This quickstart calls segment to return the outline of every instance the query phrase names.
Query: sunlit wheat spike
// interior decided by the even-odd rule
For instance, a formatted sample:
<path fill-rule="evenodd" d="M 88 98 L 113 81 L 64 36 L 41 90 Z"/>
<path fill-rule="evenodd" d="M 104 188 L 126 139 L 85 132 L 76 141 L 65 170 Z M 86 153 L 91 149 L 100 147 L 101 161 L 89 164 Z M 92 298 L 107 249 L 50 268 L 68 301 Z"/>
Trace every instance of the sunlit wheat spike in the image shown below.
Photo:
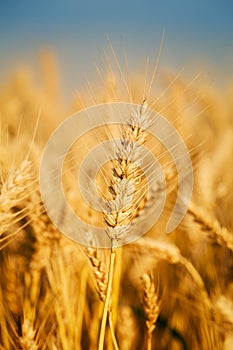
<path fill-rule="evenodd" d="M 40 272 L 36 271 L 29 272 L 27 270 L 24 274 L 24 282 L 25 284 L 23 310 L 24 313 L 22 323 L 22 335 L 19 340 L 21 346 L 23 350 L 33 349 L 34 350 L 39 350 L 39 344 L 37 331 L 36 324 L 36 311 L 39 299 L 40 287 Z"/>
<path fill-rule="evenodd" d="M 36 186 L 36 175 L 31 162 L 24 160 L 18 165 L 8 170 L 8 172 L 2 177 L 2 181 L 0 189 L 0 249 L 2 249 L 10 243 L 17 234 L 21 231 L 22 227 L 28 226 L 28 215 L 31 209 L 30 208 L 31 194 L 34 193 Z"/>
<path fill-rule="evenodd" d="M 19 340 L 21 347 L 22 350 L 39 350 L 39 348 L 35 339 L 36 337 L 36 332 L 32 325 L 29 321 L 25 320 L 23 323 L 22 328 L 22 335 Z"/>
<path fill-rule="evenodd" d="M 106 299 L 107 285 L 108 278 L 107 274 L 106 267 L 102 260 L 101 259 L 98 249 L 90 247 L 89 247 L 85 249 L 87 255 L 90 261 L 93 268 L 93 272 L 94 274 L 97 287 L 97 291 L 100 299 L 103 303 Z"/>
<path fill-rule="evenodd" d="M 153 279 L 150 275 L 146 274 L 145 274 L 141 277 L 142 285 L 142 301 L 146 319 L 146 326 L 149 333 L 152 333 L 156 326 L 156 322 L 159 315 L 159 309 L 160 311 L 159 303 L 159 299 L 155 286 Z"/>
<path fill-rule="evenodd" d="M 122 129 L 122 136 L 120 144 L 117 148 L 115 158 L 112 162 L 112 172 L 113 176 L 109 187 L 109 191 L 113 198 L 107 203 L 107 208 L 104 213 L 104 218 L 107 225 L 107 233 L 111 239 L 118 239 L 126 235 L 134 218 L 138 216 L 145 206 L 147 198 L 147 194 L 143 189 L 143 185 L 142 174 L 135 164 L 136 161 L 140 161 L 141 150 L 140 149 L 145 142 L 145 130 L 151 122 L 150 115 L 147 110 L 146 101 L 131 114 L 127 127 Z"/>
<path fill-rule="evenodd" d="M 215 242 L 221 246 L 225 247 L 233 251 L 233 233 L 229 232 L 227 228 L 221 226 L 219 222 L 216 218 L 212 219 L 208 214 L 195 205 L 196 204 L 191 203 L 188 209 L 188 212 L 192 217 L 195 223 L 195 224 L 199 225 L 200 230 L 202 230 L 211 240 Z"/>
<path fill-rule="evenodd" d="M 155 287 L 154 280 L 152 276 L 146 273 L 144 274 L 143 274 L 141 278 L 142 284 L 142 303 L 146 321 L 147 335 L 147 350 L 151 350 L 152 348 L 152 334 L 156 326 L 156 322 L 158 318 L 160 310 L 159 300 L 158 293 Z"/>
<path fill-rule="evenodd" d="M 57 250 L 63 246 L 65 248 L 67 244 L 66 240 L 57 229 L 53 224 L 47 214 L 39 204 L 35 210 L 32 210 L 29 214 L 31 221 L 30 225 L 34 233 L 35 242 L 34 245 L 34 253 L 31 260 L 30 265 L 31 269 L 39 270 L 45 267 L 53 253 L 56 253 Z M 37 201 L 41 198 L 38 196 Z M 34 198 L 36 197 L 37 193 Z"/>
<path fill-rule="evenodd" d="M 25 200 L 25 193 L 29 198 L 30 188 L 32 186 L 34 178 L 32 172 L 32 167 L 31 162 L 27 161 L 23 161 L 17 169 L 12 169 L 8 174 L 1 184 L 0 193 L 0 210 L 1 222 L 0 235 L 5 230 L 10 223 L 12 216 L 10 213 L 11 209 L 24 200 Z"/>
<path fill-rule="evenodd" d="M 131 244 L 133 246 L 138 247 L 141 253 L 148 254 L 148 252 L 151 252 L 151 257 L 154 257 L 156 261 L 166 261 L 171 264 L 179 264 L 185 267 L 185 268 L 190 274 L 200 290 L 204 297 L 203 301 L 204 301 L 206 306 L 210 311 L 212 308 L 212 304 L 208 296 L 204 282 L 198 271 L 194 266 L 189 260 L 182 256 L 179 249 L 176 245 L 171 242 L 162 240 L 155 240 L 148 238 L 141 238 L 140 240 L 136 241 Z"/>

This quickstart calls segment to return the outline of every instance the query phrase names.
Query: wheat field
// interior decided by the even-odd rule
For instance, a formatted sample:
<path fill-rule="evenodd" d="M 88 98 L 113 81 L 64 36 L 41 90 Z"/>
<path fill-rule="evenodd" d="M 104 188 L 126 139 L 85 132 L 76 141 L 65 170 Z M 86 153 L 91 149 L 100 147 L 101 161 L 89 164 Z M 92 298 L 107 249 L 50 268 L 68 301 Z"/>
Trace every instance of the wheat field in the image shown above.
<path fill-rule="evenodd" d="M 44 208 L 39 189 L 39 173 L 41 154 L 50 134 L 60 122 L 73 113 L 94 104 L 115 101 L 129 101 L 126 86 L 134 103 L 142 103 L 145 74 L 139 75 L 129 81 L 117 70 L 109 69 L 99 72 L 101 82 L 98 87 L 91 86 L 76 94 L 70 103 L 65 103 L 54 56 L 47 53 L 40 58 L 40 72 L 37 78 L 30 68 L 19 69 L 0 89 L 0 273 L 0 350 L 80 350 L 118 350 L 231 350 L 233 346 L 233 129 L 232 102 L 233 90 L 219 91 L 198 76 L 190 81 L 166 69 L 153 84 L 147 104 L 161 113 L 174 124 L 182 136 L 189 150 L 193 165 L 194 183 L 192 198 L 185 216 L 179 226 L 169 235 L 164 232 L 177 192 L 177 173 L 168 167 L 166 182 L 169 190 L 164 211 L 154 226 L 141 238 L 114 250 L 114 269 L 112 273 L 112 285 L 109 285 L 110 250 L 81 245 L 63 236 L 50 220 Z M 85 206 L 80 209 L 87 216 L 93 217 Z M 105 214 L 105 222 L 110 225 L 113 218 Z M 141 211 L 137 207 L 137 212 L 131 213 L 130 220 Z M 103 323 L 103 309 L 108 313 Z M 103 332 L 102 345 L 100 339 L 101 327 Z M 119 177 L 119 165 L 114 164 Z M 112 194 L 117 189 L 113 185 Z"/>

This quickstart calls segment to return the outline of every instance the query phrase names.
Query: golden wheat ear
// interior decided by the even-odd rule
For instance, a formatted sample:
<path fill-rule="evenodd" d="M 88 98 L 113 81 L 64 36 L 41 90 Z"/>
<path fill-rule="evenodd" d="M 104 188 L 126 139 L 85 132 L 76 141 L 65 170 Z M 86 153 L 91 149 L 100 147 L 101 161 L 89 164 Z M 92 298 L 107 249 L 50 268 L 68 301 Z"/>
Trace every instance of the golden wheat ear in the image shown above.
<path fill-rule="evenodd" d="M 87 256 L 90 261 L 93 268 L 93 271 L 97 288 L 96 288 L 100 299 L 103 303 L 106 299 L 107 285 L 108 278 L 107 274 L 106 267 L 103 261 L 101 260 L 100 253 L 97 248 L 87 247 L 85 250 Z"/>
<path fill-rule="evenodd" d="M 202 232 L 204 236 L 208 237 L 212 242 L 217 244 L 228 249 L 233 252 L 233 233 L 226 228 L 221 226 L 219 222 L 216 218 L 210 216 L 205 210 L 201 209 L 193 203 L 190 203 L 188 210 L 188 214 L 192 219 L 194 223 L 192 227 L 197 231 Z"/>
<path fill-rule="evenodd" d="M 156 323 L 159 315 L 160 309 L 160 305 L 159 300 L 158 293 L 155 286 L 153 277 L 146 273 L 144 274 L 143 274 L 141 278 L 142 286 L 142 303 L 146 321 L 147 335 L 147 350 L 151 350 L 152 348 L 152 334 L 156 326 Z"/>

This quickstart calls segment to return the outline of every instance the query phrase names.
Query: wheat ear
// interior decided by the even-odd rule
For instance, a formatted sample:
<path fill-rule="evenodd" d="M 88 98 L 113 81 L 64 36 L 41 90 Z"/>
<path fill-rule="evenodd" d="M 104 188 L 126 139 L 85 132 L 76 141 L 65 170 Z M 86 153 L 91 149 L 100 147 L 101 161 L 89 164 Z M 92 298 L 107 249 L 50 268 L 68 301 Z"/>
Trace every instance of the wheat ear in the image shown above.
<path fill-rule="evenodd" d="M 108 188 L 110 194 L 112 199 L 106 203 L 106 207 L 103 211 L 104 219 L 107 225 L 106 231 L 111 241 L 111 249 L 109 270 L 108 277 L 108 284 L 101 325 L 99 343 L 99 350 L 103 350 L 106 324 L 112 285 L 116 248 L 120 239 L 127 234 L 134 219 L 139 215 L 139 207 L 141 212 L 141 204 L 145 205 L 146 194 L 144 189 L 142 174 L 135 164 L 138 160 L 140 164 L 141 147 L 146 142 L 146 135 L 145 130 L 151 122 L 149 113 L 146 104 L 145 100 L 142 105 L 138 106 L 137 110 L 133 112 L 129 120 L 126 128 L 122 128 L 122 136 L 120 144 L 116 149 L 116 153 L 115 158 L 112 162 L 112 179 Z M 113 342 L 116 349 L 118 348 L 116 343 L 110 318 L 111 314 L 109 312 L 110 325 L 110 329 L 113 335 Z"/>
<path fill-rule="evenodd" d="M 26 198 L 30 196 L 30 190 L 32 190 L 33 179 L 32 172 L 31 163 L 26 160 L 21 163 L 19 167 L 11 171 L 1 185 L 0 192 L 0 219 L 1 223 L 0 228 L 0 243 L 1 241 L 1 235 L 5 233 L 10 226 L 19 221 L 20 216 L 22 215 L 21 210 L 16 213 L 12 213 L 12 209 L 21 203 Z"/>
<path fill-rule="evenodd" d="M 155 288 L 153 277 L 147 274 L 145 274 L 141 277 L 142 283 L 142 302 L 145 315 L 146 319 L 147 337 L 147 350 L 151 350 L 152 348 L 152 334 L 156 326 L 156 322 L 158 318 L 159 314 L 159 311 L 160 307 L 158 301 L 158 294 Z"/>
<path fill-rule="evenodd" d="M 26 272 L 24 277 L 25 279 L 26 294 L 24 302 L 24 318 L 22 326 L 22 335 L 19 340 L 19 342 L 23 350 L 39 350 L 39 348 L 37 336 L 37 332 L 35 328 L 36 316 L 36 308 L 38 300 L 40 288 L 40 271 L 34 271 L 30 273 Z"/>
<path fill-rule="evenodd" d="M 96 289 L 98 294 L 101 301 L 104 302 L 106 298 L 107 288 L 107 283 L 108 279 L 107 274 L 106 267 L 102 260 L 101 261 L 99 250 L 95 248 L 90 247 L 86 247 L 85 251 L 92 265 L 96 283 L 97 287 Z"/>
<path fill-rule="evenodd" d="M 221 226 L 217 219 L 212 219 L 205 213 L 203 213 L 201 209 L 196 207 L 195 205 L 191 203 L 188 208 L 188 212 L 192 217 L 197 224 L 200 225 L 201 229 L 206 232 L 209 238 L 214 241 L 221 246 L 227 248 L 232 251 L 233 251 L 233 234 L 228 231 L 225 227 L 221 227 Z"/>
<path fill-rule="evenodd" d="M 141 150 L 142 146 L 146 141 L 146 129 L 151 122 L 150 118 L 145 102 L 140 106 L 137 109 L 132 115 L 126 127 L 122 128 L 122 136 L 120 144 L 117 148 L 115 158 L 112 162 L 112 178 L 108 190 L 112 198 L 106 203 L 106 207 L 104 211 L 104 219 L 107 225 L 107 233 L 110 239 L 114 239 L 119 240 L 128 233 L 132 222 L 140 213 L 146 205 L 147 195 L 144 189 L 145 185 L 141 171 L 136 165 L 136 163 L 140 164 Z"/>
<path fill-rule="evenodd" d="M 205 301 L 205 305 L 209 311 L 212 309 L 212 304 L 207 293 L 204 282 L 203 282 L 202 278 L 197 270 L 191 262 L 183 256 L 182 256 L 178 247 L 172 243 L 167 241 L 158 240 L 154 240 L 149 238 L 141 238 L 141 239 L 131 243 L 131 247 L 135 246 L 140 248 L 140 251 L 146 253 L 151 252 L 157 262 L 163 260 L 171 264 L 176 264 L 184 266 L 186 270 L 187 270 L 194 280 L 203 296 L 203 301 Z"/>
<path fill-rule="evenodd" d="M 105 264 L 103 262 L 100 257 L 99 250 L 95 248 L 89 247 L 85 249 L 85 251 L 92 265 L 96 282 L 97 286 L 97 292 L 101 301 L 105 303 L 107 297 L 108 283 L 109 278 L 108 277 Z M 115 349 L 118 349 L 118 347 L 115 335 L 113 321 L 112 322 L 111 304 L 111 300 L 109 300 L 108 305 L 108 313 L 107 317 L 108 317 L 112 341 Z M 110 264 L 111 266 L 111 261 Z"/>

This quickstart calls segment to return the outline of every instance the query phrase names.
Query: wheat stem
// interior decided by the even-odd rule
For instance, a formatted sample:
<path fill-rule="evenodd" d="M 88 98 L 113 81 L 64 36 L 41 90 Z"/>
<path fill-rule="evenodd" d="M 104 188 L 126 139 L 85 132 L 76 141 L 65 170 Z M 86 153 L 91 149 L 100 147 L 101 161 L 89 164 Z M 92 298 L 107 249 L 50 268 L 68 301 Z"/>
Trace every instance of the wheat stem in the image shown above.
<path fill-rule="evenodd" d="M 77 335 L 77 350 L 82 348 L 81 345 L 81 341 L 83 325 L 83 321 L 84 317 L 83 318 L 85 306 L 85 299 L 87 284 L 87 280 L 88 274 L 87 276 L 87 271 L 83 266 L 80 281 L 79 291 L 78 308 L 79 312 L 79 316 L 77 319 L 77 328 L 79 331 Z"/>
<path fill-rule="evenodd" d="M 118 311 L 118 307 L 120 288 L 121 281 L 122 265 L 122 251 L 123 251 L 122 247 L 118 247 L 117 251 L 116 252 L 116 256 L 114 268 L 114 278 L 112 286 L 114 293 L 112 293 L 111 304 L 109 310 L 109 319 L 112 319 L 108 322 L 110 327 L 112 326 L 112 330 L 111 327 L 108 335 L 107 342 L 107 346 L 108 350 L 114 350 L 114 345 L 116 350 L 117 349 L 114 343 L 116 337 L 115 336 L 115 330 L 117 319 Z M 113 313 L 110 311 L 114 310 L 114 312 Z M 110 322 L 113 322 L 111 326 Z"/>
<path fill-rule="evenodd" d="M 109 310 L 108 314 L 108 318 L 109 326 L 111 334 L 112 340 L 114 347 L 115 350 L 119 350 L 119 349 L 115 335 L 113 323 L 112 316 L 111 312 Z"/>
<path fill-rule="evenodd" d="M 149 332 L 147 334 L 147 350 L 152 350 L 152 334 L 153 333 Z"/>
<path fill-rule="evenodd" d="M 104 307 L 101 324 L 99 339 L 98 350 L 103 350 L 104 344 L 105 333 L 106 327 L 107 318 L 108 314 L 109 306 L 111 295 L 112 282 L 113 278 L 114 266 L 116 251 L 117 250 L 113 247 L 112 246 L 111 250 L 109 267 L 108 278 L 107 290 L 106 297 L 104 303 Z"/>

